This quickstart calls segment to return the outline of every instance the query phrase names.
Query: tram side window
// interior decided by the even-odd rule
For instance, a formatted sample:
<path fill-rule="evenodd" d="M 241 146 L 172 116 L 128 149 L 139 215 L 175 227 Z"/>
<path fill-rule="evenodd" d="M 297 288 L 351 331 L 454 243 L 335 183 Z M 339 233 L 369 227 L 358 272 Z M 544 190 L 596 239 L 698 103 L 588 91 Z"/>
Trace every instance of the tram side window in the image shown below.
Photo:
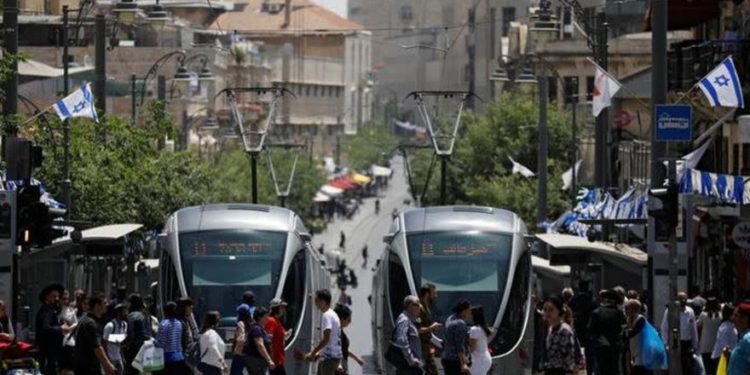
<path fill-rule="evenodd" d="M 501 355 L 507 353 L 517 344 L 521 337 L 527 313 L 526 308 L 529 297 L 528 292 L 531 267 L 529 254 L 527 252 L 519 261 L 511 286 L 511 291 L 507 305 L 497 334 L 490 346 L 494 355 Z"/>
<path fill-rule="evenodd" d="M 407 276 L 401 260 L 395 254 L 391 253 L 389 256 L 388 281 L 388 289 L 391 310 L 393 321 L 399 316 L 403 309 L 403 301 L 406 296 L 409 295 L 409 290 Z"/>
<path fill-rule="evenodd" d="M 284 318 L 283 325 L 288 329 L 292 329 L 297 330 L 297 325 L 302 314 L 303 305 L 306 298 L 305 293 L 305 287 L 307 278 L 305 250 L 301 250 L 295 256 L 290 265 L 284 284 L 282 295 L 282 299 L 288 303 L 287 312 Z"/>

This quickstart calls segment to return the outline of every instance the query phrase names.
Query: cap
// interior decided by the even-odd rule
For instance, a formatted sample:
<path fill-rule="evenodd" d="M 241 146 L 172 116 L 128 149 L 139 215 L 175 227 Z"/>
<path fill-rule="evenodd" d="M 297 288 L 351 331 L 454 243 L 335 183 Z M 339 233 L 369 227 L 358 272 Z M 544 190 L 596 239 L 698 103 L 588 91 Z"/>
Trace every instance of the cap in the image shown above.
<path fill-rule="evenodd" d="M 275 298 L 270 301 L 270 307 L 273 308 L 281 306 L 287 306 L 288 304 L 281 299 L 279 298 Z"/>
<path fill-rule="evenodd" d="M 237 307 L 236 311 L 238 315 L 243 313 L 250 314 L 251 312 L 250 306 L 247 304 L 243 304 L 245 303 L 241 304 Z"/>
<path fill-rule="evenodd" d="M 127 305 L 123 303 L 117 303 L 119 304 L 115 305 L 114 310 L 115 312 L 119 311 L 124 310 L 127 308 Z"/>

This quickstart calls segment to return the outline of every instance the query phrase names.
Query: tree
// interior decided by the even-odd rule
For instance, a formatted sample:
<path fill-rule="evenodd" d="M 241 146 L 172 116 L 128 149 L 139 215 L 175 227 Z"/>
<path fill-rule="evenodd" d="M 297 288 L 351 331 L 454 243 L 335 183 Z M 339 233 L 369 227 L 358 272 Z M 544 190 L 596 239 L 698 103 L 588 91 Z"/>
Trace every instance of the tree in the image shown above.
<path fill-rule="evenodd" d="M 538 105 L 527 97 L 506 95 L 486 105 L 484 113 L 478 116 L 470 113 L 466 115 L 455 151 L 450 160 L 448 186 L 448 203 L 484 205 L 508 209 L 517 213 L 530 225 L 536 224 L 537 188 L 537 178 L 527 179 L 518 175 L 512 175 L 508 156 L 533 170 L 537 169 L 538 134 L 536 125 L 538 121 Z M 548 111 L 549 137 L 548 178 L 548 210 L 551 218 L 561 214 L 569 206 L 568 197 L 560 191 L 562 183 L 560 176 L 569 166 L 572 156 L 570 144 L 570 119 L 551 105 Z M 417 192 L 421 193 L 428 172 L 432 150 L 422 150 L 412 153 L 410 160 Z M 440 168 L 437 159 L 423 205 L 439 203 Z"/>
<path fill-rule="evenodd" d="M 345 150 L 349 166 L 352 170 L 359 171 L 368 169 L 374 164 L 382 164 L 387 163 L 391 156 L 397 145 L 396 139 L 390 135 L 388 128 L 384 124 L 376 122 L 371 122 L 360 130 L 346 143 Z"/>

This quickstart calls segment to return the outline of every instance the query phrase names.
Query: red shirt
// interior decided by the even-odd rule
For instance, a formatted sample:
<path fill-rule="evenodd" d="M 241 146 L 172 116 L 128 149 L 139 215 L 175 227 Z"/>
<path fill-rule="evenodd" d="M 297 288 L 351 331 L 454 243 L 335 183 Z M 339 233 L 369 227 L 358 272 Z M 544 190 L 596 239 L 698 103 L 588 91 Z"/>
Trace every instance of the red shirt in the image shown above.
<path fill-rule="evenodd" d="M 271 316 L 266 321 L 265 330 L 271 337 L 271 352 L 270 354 L 273 360 L 276 365 L 283 365 L 285 360 L 285 343 L 286 331 L 282 324 L 275 317 Z"/>

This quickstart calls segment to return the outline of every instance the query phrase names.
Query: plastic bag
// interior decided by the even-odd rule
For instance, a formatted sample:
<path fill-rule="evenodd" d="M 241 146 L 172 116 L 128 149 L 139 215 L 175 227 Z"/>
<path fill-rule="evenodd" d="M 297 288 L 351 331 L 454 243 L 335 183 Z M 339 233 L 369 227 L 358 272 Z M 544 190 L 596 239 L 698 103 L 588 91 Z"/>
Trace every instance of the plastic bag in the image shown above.
<path fill-rule="evenodd" d="M 664 345 L 659 335 L 653 326 L 647 321 L 641 332 L 641 357 L 644 367 L 650 370 L 668 369 L 668 356 Z"/>
<path fill-rule="evenodd" d="M 164 353 L 163 349 L 155 346 L 152 346 L 144 350 L 142 363 L 143 365 L 143 371 L 148 372 L 160 371 L 164 369 Z"/>
<path fill-rule="evenodd" d="M 693 371 L 694 375 L 707 375 L 706 372 L 702 357 L 700 355 L 694 354 L 693 355 L 693 364 L 694 362 Z"/>
<path fill-rule="evenodd" d="M 716 373 L 715 375 L 727 375 L 728 361 L 727 355 L 724 353 L 722 353 L 719 360 Z"/>

